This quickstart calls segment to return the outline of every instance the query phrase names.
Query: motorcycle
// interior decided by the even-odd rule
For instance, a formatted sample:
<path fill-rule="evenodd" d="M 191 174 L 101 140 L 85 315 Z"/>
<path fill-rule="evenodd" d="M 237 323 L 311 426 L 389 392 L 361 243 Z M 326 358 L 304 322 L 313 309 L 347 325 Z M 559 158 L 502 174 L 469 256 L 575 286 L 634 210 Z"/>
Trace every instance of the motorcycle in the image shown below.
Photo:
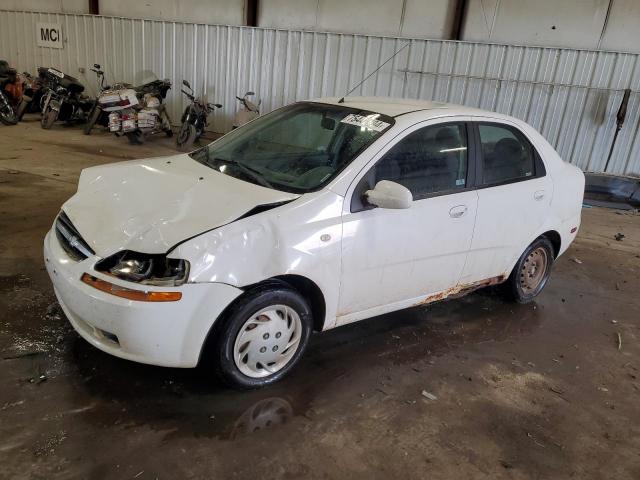
<path fill-rule="evenodd" d="M 15 102 L 16 95 L 22 95 L 21 86 L 17 84 L 18 82 L 16 70 L 10 67 L 6 61 L 0 59 L 0 122 L 6 125 L 15 125 L 18 121 L 13 105 Z"/>
<path fill-rule="evenodd" d="M 117 83 L 112 86 L 110 85 L 105 85 L 105 74 L 100 65 L 98 64 L 94 64 L 94 68 L 89 69 L 97 75 L 99 89 L 99 93 L 93 102 L 87 118 L 88 118 L 87 123 L 84 128 L 84 134 L 90 135 L 92 130 L 96 123 L 105 127 L 108 127 L 109 123 L 108 113 L 104 111 L 100 102 L 100 98 L 107 92 L 114 90 L 131 89 L 131 85 L 124 83 Z"/>
<path fill-rule="evenodd" d="M 109 130 L 117 136 L 125 135 L 131 144 L 143 144 L 145 139 L 148 135 L 164 132 L 168 138 L 173 135 L 170 119 L 163 102 L 171 85 L 170 81 L 155 79 L 135 88 L 123 88 L 104 92 L 99 99 L 102 110 L 110 112 L 108 118 Z"/>
<path fill-rule="evenodd" d="M 201 98 L 196 98 L 190 85 L 187 80 L 183 80 L 183 85 L 190 91 L 181 90 L 192 103 L 186 107 L 181 120 L 182 125 L 176 139 L 176 143 L 179 148 L 185 150 L 190 150 L 193 145 L 202 135 L 207 125 L 207 116 L 217 108 L 222 108 L 222 104 L 216 104 L 208 103 Z"/>
<path fill-rule="evenodd" d="M 16 112 L 17 117 L 21 121 L 25 113 L 35 113 L 41 111 L 41 101 L 46 89 L 44 88 L 42 80 L 38 77 L 33 76 L 27 72 L 23 72 L 22 76 L 23 78 L 24 88 L 23 95 Z"/>
<path fill-rule="evenodd" d="M 83 122 L 86 118 L 86 112 L 90 110 L 92 101 L 88 98 L 81 95 L 84 90 L 84 86 L 76 79 L 54 68 L 47 68 L 44 74 L 50 85 L 44 97 L 42 112 L 41 125 L 43 129 L 50 129 L 55 121 L 60 120 L 70 123 L 77 120 Z"/>
<path fill-rule="evenodd" d="M 242 97 L 235 96 L 236 98 L 241 104 L 241 108 L 237 111 L 232 128 L 234 129 L 245 124 L 259 116 L 259 107 L 261 103 L 260 100 L 257 104 L 250 101 L 248 97 L 256 95 L 254 92 L 249 91 Z"/>

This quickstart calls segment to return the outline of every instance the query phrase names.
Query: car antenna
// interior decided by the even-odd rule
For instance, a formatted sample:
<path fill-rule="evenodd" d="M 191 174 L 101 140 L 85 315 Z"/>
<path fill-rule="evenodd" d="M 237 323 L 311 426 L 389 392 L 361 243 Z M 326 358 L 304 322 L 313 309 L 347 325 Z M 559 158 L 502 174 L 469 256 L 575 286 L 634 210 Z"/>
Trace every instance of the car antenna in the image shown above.
<path fill-rule="evenodd" d="M 390 57 L 386 61 L 380 65 L 356 85 L 345 94 L 337 103 L 344 103 L 346 95 L 347 96 L 360 86 L 368 79 L 379 70 L 396 56 L 403 50 L 410 45 L 411 41 L 409 41 L 399 49 Z"/>

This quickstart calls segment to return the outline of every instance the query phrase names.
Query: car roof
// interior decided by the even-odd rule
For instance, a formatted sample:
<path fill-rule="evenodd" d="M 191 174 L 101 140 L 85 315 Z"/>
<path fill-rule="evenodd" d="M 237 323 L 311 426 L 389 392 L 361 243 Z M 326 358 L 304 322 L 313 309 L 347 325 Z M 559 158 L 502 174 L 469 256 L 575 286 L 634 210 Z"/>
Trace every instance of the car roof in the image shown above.
<path fill-rule="evenodd" d="M 349 96 L 345 97 L 325 97 L 312 100 L 310 101 L 339 105 L 366 110 L 387 115 L 393 117 L 417 111 L 423 111 L 428 114 L 433 112 L 434 116 L 439 116 L 445 113 L 454 113 L 458 115 L 473 115 L 484 114 L 495 115 L 495 113 L 469 107 L 447 103 L 402 98 L 382 97 L 372 96 L 368 97 L 356 96 Z M 449 110 L 449 112 L 443 112 L 443 110 Z"/>

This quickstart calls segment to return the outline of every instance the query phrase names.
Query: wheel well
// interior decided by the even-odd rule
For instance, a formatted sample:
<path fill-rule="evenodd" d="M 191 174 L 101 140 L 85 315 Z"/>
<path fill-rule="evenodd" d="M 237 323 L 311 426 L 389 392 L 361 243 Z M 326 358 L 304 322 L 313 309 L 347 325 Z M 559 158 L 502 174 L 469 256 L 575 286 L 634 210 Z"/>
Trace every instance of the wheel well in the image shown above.
<path fill-rule="evenodd" d="M 314 325 L 314 331 L 322 331 L 324 326 L 326 311 L 326 307 L 324 295 L 316 283 L 304 276 L 292 274 L 287 274 L 274 277 L 266 281 L 275 280 L 279 280 L 286 283 L 305 297 L 309 301 L 312 312 Z"/>
<path fill-rule="evenodd" d="M 241 288 L 245 291 L 249 289 L 271 283 L 272 284 L 284 283 L 295 290 L 302 295 L 309 301 L 313 317 L 313 329 L 318 332 L 322 331 L 324 326 L 326 311 L 325 301 L 324 296 L 320 288 L 311 280 L 305 277 L 299 275 L 287 274 L 266 279 L 255 284 L 244 286 Z M 202 359 L 204 354 L 210 350 L 209 346 L 223 326 L 224 322 L 216 321 L 210 329 L 201 349 L 198 364 Z M 242 295 L 228 305 L 221 313 L 218 318 L 224 318 L 232 307 Z"/>
<path fill-rule="evenodd" d="M 316 283 L 304 276 L 292 274 L 286 274 L 269 278 L 254 284 L 243 286 L 242 289 L 246 291 L 257 286 L 262 286 L 269 283 L 273 284 L 284 283 L 291 288 L 295 290 L 309 301 L 313 317 L 313 330 L 319 332 L 323 330 L 326 312 L 326 306 L 324 296 L 321 290 Z"/>
<path fill-rule="evenodd" d="M 546 232 L 541 235 L 541 237 L 545 237 L 551 242 L 554 249 L 554 259 L 558 256 L 561 246 L 561 239 L 560 234 L 556 231 L 552 230 Z"/>

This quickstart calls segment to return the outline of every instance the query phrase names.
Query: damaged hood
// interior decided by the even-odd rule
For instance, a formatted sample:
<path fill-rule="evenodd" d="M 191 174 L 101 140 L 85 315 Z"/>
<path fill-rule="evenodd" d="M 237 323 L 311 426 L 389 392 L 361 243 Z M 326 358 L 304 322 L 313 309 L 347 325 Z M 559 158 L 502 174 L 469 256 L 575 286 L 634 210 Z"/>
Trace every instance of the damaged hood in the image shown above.
<path fill-rule="evenodd" d="M 178 243 L 207 231 L 234 221 L 258 206 L 294 200 L 298 195 L 262 187 L 221 173 L 197 162 L 185 154 L 168 157 L 131 161 L 89 168 L 82 171 L 77 193 L 63 205 L 63 209 L 83 238 L 99 256 L 106 256 L 120 250 L 130 250 L 146 253 L 165 253 Z"/>

